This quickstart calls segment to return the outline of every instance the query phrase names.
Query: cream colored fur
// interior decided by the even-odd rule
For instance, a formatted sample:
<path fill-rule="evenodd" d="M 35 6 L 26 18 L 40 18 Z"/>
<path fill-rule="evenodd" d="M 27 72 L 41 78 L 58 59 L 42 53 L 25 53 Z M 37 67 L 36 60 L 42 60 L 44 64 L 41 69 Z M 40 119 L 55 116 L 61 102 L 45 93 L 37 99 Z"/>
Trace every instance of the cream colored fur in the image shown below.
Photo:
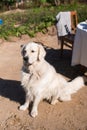
<path fill-rule="evenodd" d="M 27 64 L 27 66 L 24 62 L 22 69 L 22 76 L 21 83 L 26 93 L 26 100 L 24 104 L 25 105 L 20 106 L 20 110 L 26 110 L 28 107 L 31 101 L 33 101 L 33 105 L 32 109 L 31 114 L 32 117 L 36 117 L 38 114 L 38 105 L 41 100 L 46 99 L 50 101 L 53 105 L 57 103 L 59 99 L 60 100 L 63 101 L 67 101 L 71 100 L 71 94 L 78 92 L 76 91 L 78 90 L 84 86 L 84 82 L 82 77 L 78 77 L 72 81 L 71 82 L 67 82 L 65 78 L 63 76 L 56 72 L 55 68 L 47 62 L 44 58 L 46 54 L 46 53 L 42 45 L 32 42 L 31 42 L 22 47 L 22 53 L 23 57 L 28 57 Z M 25 69 L 23 68 L 25 68 L 27 69 L 29 73 L 26 73 Z M 25 53 L 23 52 L 24 50 L 25 52 Z"/>

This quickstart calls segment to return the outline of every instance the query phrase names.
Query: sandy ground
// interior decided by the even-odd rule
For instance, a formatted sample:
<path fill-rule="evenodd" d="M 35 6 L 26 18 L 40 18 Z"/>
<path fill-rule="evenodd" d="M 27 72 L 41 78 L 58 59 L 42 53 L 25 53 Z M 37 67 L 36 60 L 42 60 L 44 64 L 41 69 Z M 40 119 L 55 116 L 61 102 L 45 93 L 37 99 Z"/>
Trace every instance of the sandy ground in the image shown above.
<path fill-rule="evenodd" d="M 79 75 L 82 75 L 85 71 L 86 70 L 81 67 L 77 66 L 78 67 L 71 67 L 70 63 L 71 61 L 71 50 L 67 50 L 67 48 L 64 52 L 64 55 L 62 59 L 60 57 L 60 52 L 57 37 L 57 35 L 51 35 L 45 34 L 47 35 L 41 34 L 40 33 L 34 38 L 30 38 L 27 36 L 23 36 L 21 39 L 17 38 L 12 38 L 11 42 L 4 41 L 1 45 L 0 43 L 0 130 L 87 130 L 87 87 L 85 87 L 78 91 L 78 93 L 72 95 L 72 101 L 66 102 L 60 102 L 55 105 L 54 106 L 45 101 L 42 101 L 39 105 L 39 114 L 36 118 L 32 118 L 29 114 L 30 112 L 30 108 L 24 112 L 23 111 L 19 111 L 18 108 L 24 101 L 24 93 L 20 84 L 20 81 L 21 77 L 20 72 L 22 64 L 22 60 L 20 50 L 21 52 L 20 45 L 24 44 L 30 41 L 38 41 L 43 43 L 48 46 L 49 46 L 49 49 L 47 49 L 47 53 L 46 60 L 55 67 L 56 71 L 60 73 L 68 80 L 72 79 Z"/>

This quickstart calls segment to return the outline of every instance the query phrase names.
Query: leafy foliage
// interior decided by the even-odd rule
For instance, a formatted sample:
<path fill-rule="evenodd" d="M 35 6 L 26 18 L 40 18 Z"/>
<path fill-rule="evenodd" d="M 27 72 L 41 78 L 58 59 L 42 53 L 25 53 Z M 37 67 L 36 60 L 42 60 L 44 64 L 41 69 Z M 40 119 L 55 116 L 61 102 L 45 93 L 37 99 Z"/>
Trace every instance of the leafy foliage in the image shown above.
<path fill-rule="evenodd" d="M 56 21 L 56 16 L 58 13 L 58 12 L 62 11 L 73 10 L 77 10 L 79 22 L 84 20 L 87 19 L 87 5 L 83 5 L 77 4 L 79 5 L 74 4 L 74 5 L 70 6 L 72 5 L 62 5 L 58 7 L 53 6 L 45 8 L 46 7 L 38 8 L 32 8 L 20 13 L 15 13 L 0 15 L 0 18 L 3 19 L 4 22 L 3 25 L 0 25 L 0 35 L 1 39 L 2 37 L 6 39 L 10 36 L 12 35 L 15 36 L 19 37 L 24 34 L 27 34 L 32 37 L 36 35 L 35 34 L 38 32 L 42 32 L 45 33 L 47 32 L 47 28 L 50 26 L 55 25 Z"/>
<path fill-rule="evenodd" d="M 24 34 L 28 34 L 30 36 L 35 36 L 35 32 L 36 33 L 40 31 L 44 32 L 43 31 L 45 27 L 46 28 L 49 26 L 53 25 L 55 21 L 55 19 L 54 10 L 50 12 L 47 8 L 37 8 L 35 9 L 30 9 L 24 12 L 25 13 L 21 12 L 23 13 L 18 13 L 5 15 L 1 15 L 0 17 L 3 19 L 4 23 L 4 24 L 0 26 L 0 37 L 2 37 L 6 38 L 11 35 L 20 36 Z"/>

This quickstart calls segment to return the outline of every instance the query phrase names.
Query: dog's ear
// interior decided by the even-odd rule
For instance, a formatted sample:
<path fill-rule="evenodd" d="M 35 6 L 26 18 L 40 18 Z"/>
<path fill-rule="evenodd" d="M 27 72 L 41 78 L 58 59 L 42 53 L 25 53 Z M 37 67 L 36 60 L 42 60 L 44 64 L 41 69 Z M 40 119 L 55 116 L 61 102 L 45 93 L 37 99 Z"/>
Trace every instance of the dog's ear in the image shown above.
<path fill-rule="evenodd" d="M 24 44 L 20 46 L 21 48 L 21 54 L 24 55 L 25 45 L 26 44 Z"/>
<path fill-rule="evenodd" d="M 21 49 L 24 45 L 20 45 Z"/>
<path fill-rule="evenodd" d="M 40 60 L 44 58 L 46 54 L 46 52 L 43 46 L 41 45 L 39 45 L 39 49 L 38 58 Z"/>
<path fill-rule="evenodd" d="M 23 49 L 25 46 L 25 44 L 23 44 L 19 46 L 21 47 L 19 48 Z"/>

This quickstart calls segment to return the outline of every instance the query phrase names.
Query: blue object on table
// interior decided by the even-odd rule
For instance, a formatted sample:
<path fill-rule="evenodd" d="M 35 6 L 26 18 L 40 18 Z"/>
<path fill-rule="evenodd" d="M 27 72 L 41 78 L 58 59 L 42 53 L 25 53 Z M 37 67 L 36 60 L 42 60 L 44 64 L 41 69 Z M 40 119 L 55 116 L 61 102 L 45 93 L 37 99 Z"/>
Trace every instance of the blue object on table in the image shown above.
<path fill-rule="evenodd" d="M 3 23 L 3 20 L 1 18 L 0 20 L 0 25 L 4 24 Z"/>

